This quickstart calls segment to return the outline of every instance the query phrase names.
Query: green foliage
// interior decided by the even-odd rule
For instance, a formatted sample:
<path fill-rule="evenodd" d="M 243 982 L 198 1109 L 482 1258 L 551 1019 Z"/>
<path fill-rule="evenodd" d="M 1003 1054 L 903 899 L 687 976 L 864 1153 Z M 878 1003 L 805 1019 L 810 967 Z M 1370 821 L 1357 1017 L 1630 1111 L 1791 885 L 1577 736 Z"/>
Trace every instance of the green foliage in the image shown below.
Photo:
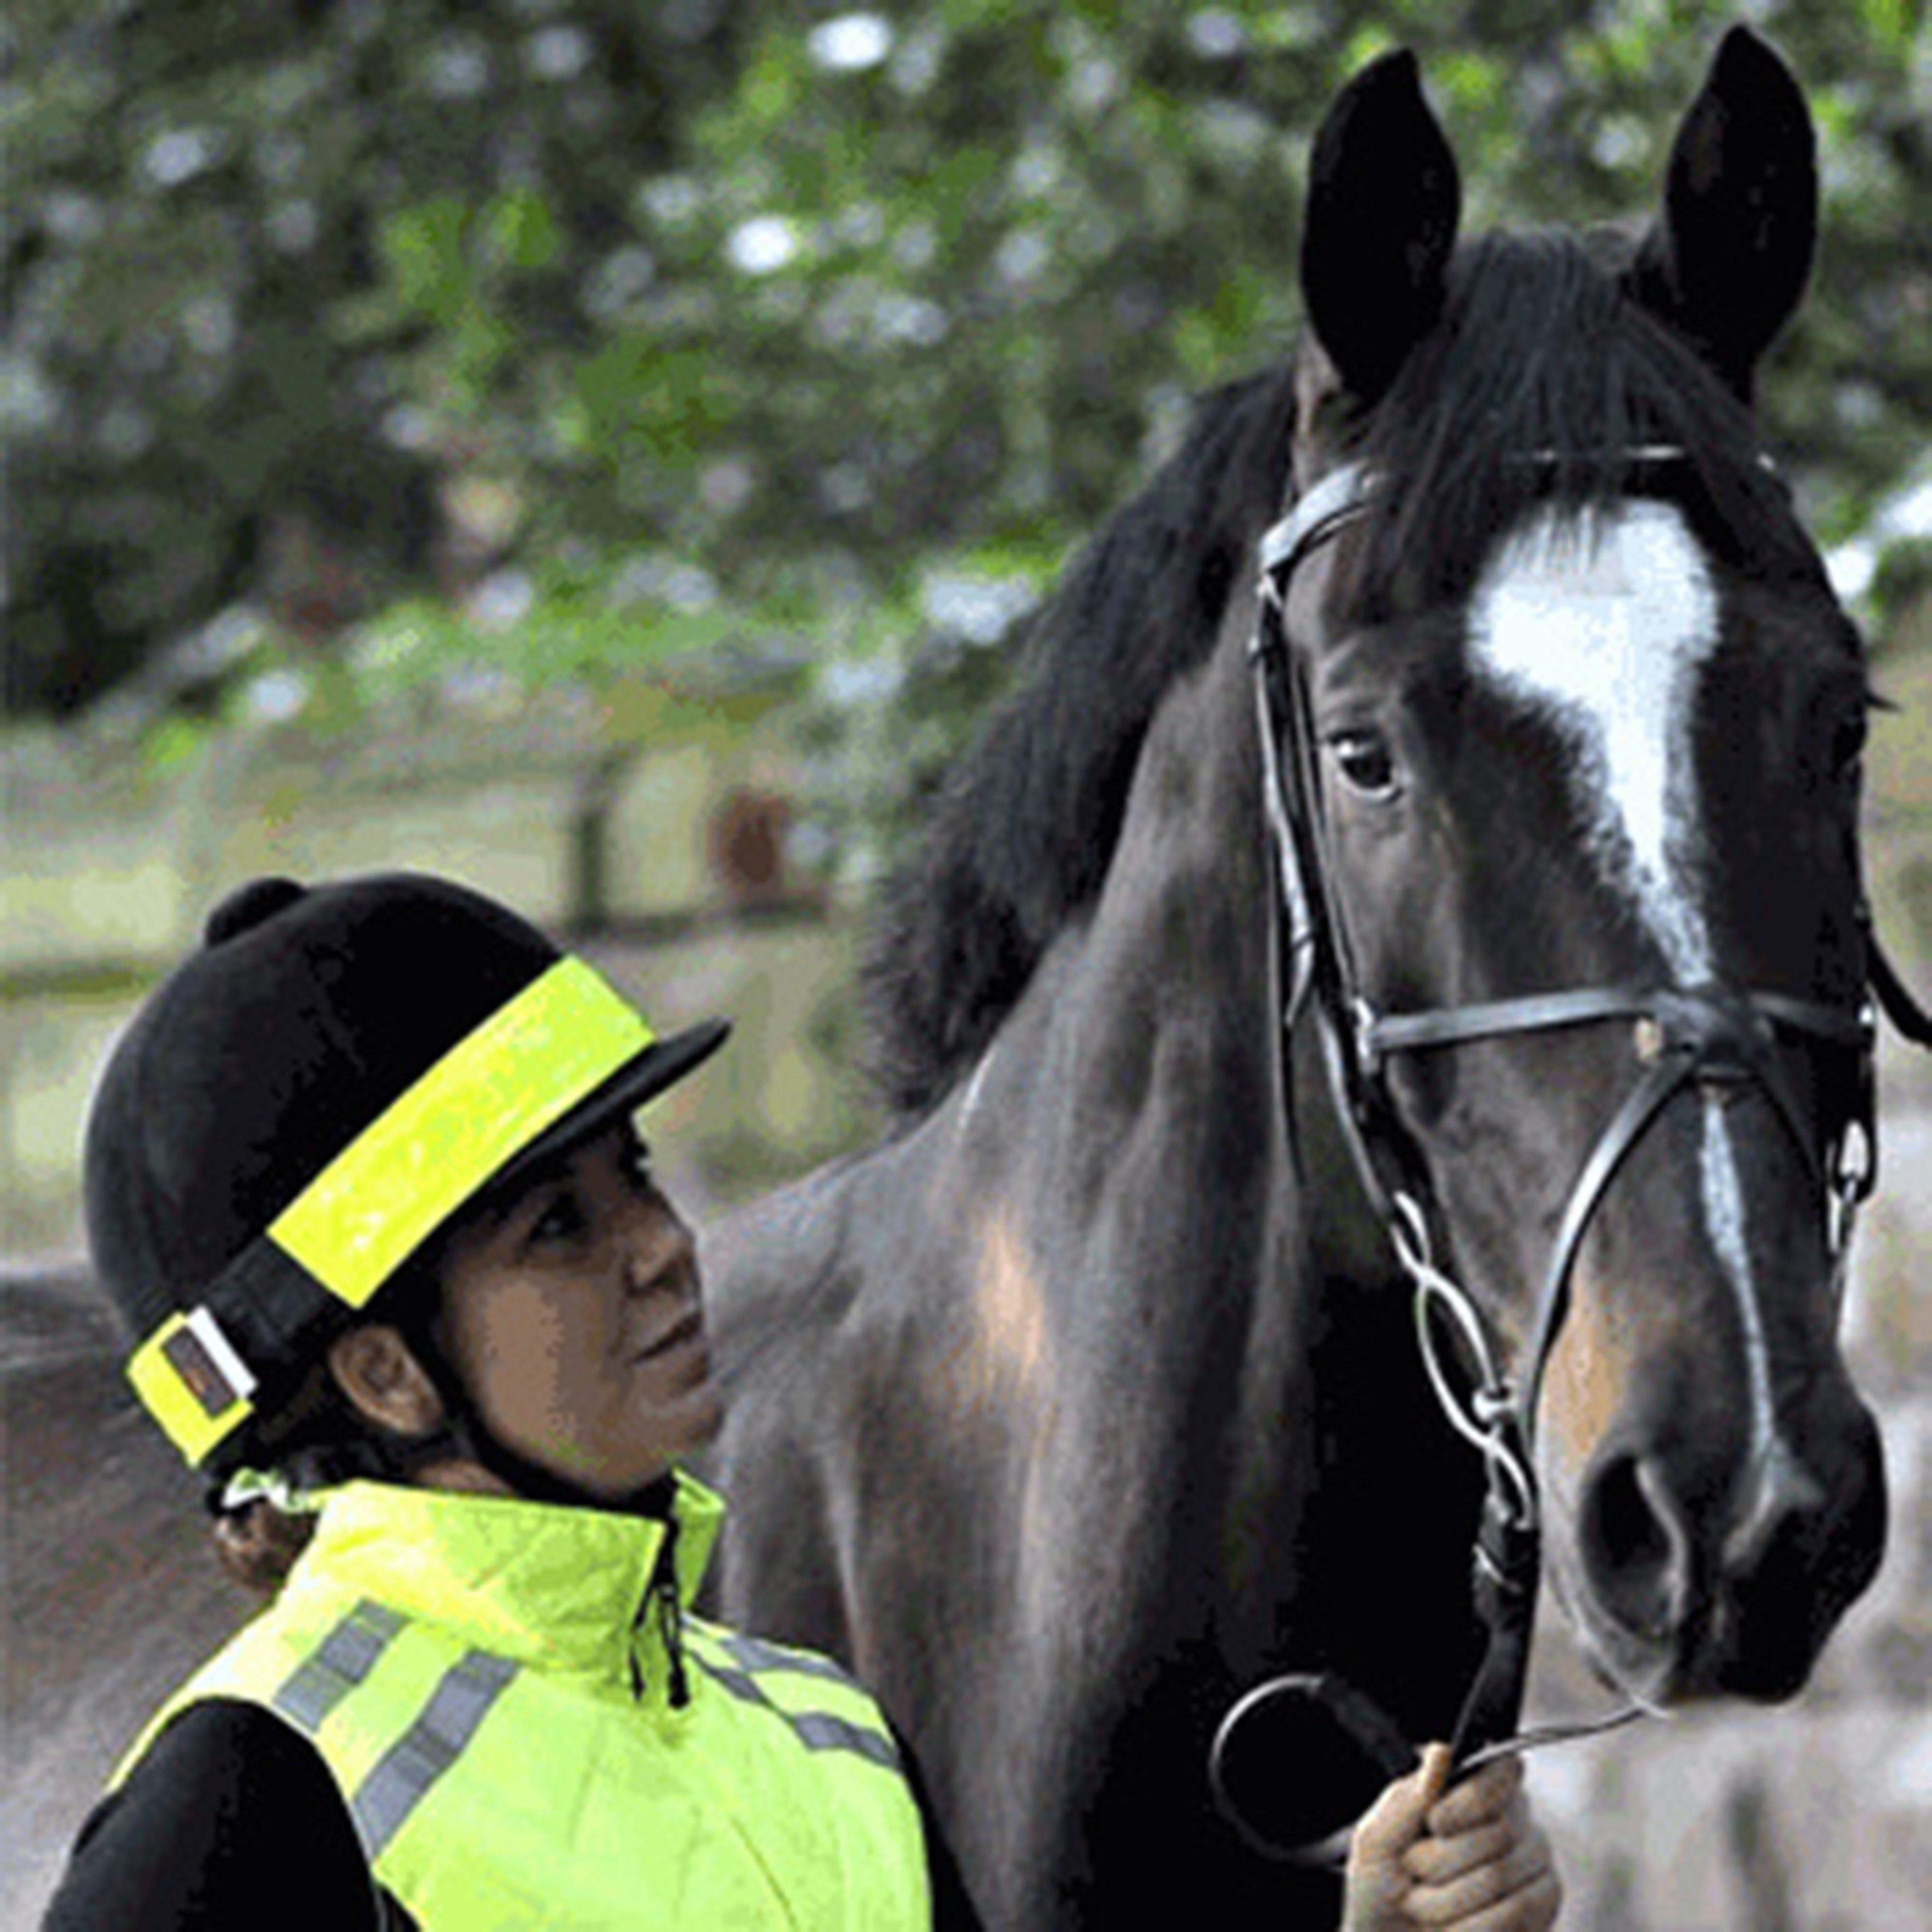
<path fill-rule="evenodd" d="M 1472 220 L 1591 221 L 1650 207 L 1670 134 L 1731 11 L 1710 0 L 1600 0 L 1557 13 L 1517 0 L 1116 4 L 1088 0 L 881 0 L 844 8 L 764 0 L 29 0 L 8 12 L 0 110 L 8 191 L 0 203 L 0 427 L 11 484 L 3 536 L 8 711 L 69 712 L 131 677 L 238 597 L 252 597 L 297 658 L 327 633 L 351 637 L 350 688 L 482 664 L 520 680 L 593 677 L 675 649 L 778 650 L 825 672 L 812 728 L 839 792 L 896 824 L 998 673 L 998 646 L 959 642 L 926 592 L 947 572 L 1036 585 L 1172 436 L 1189 394 L 1283 353 L 1293 337 L 1298 187 L 1308 136 L 1336 86 L 1388 45 L 1414 46 L 1464 164 Z M 1932 400 L 1932 45 L 1920 0 L 1817 8 L 1771 0 L 1749 9 L 1803 76 L 1825 139 L 1826 242 L 1813 299 L 1765 382 L 1768 425 L 1826 531 L 1850 536 L 1918 457 Z M 712 587 L 708 602 L 614 591 L 640 556 L 671 560 Z M 512 622 L 478 617 L 476 597 L 508 572 L 530 602 Z M 498 506 L 481 528 L 460 508 L 472 486 Z"/>
<path fill-rule="evenodd" d="M 1885 620 L 1887 629 L 1906 620 L 1932 598 L 1932 536 L 1916 536 L 1903 539 L 1888 548 L 1871 586 L 1872 602 Z"/>

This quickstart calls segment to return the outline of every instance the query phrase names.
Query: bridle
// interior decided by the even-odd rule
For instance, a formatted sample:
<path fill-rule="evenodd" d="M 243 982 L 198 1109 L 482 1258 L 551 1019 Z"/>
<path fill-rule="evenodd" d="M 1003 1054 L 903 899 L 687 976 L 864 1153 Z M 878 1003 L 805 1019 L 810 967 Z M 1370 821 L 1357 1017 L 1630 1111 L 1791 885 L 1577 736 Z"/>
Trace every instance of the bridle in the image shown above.
<path fill-rule="evenodd" d="M 1416 1328 L 1426 1372 L 1450 1425 L 1483 1456 L 1486 1490 L 1474 1550 L 1477 1606 L 1487 1630 L 1487 1648 L 1456 1725 L 1453 1748 L 1459 1768 L 1529 1741 L 1516 1737 L 1540 1562 L 1540 1513 L 1532 1451 L 1545 1369 L 1567 1315 L 1574 1265 L 1584 1238 L 1622 1166 L 1672 1100 L 1688 1088 L 1754 1086 L 1768 1097 L 1810 1177 L 1840 1287 L 1857 1211 L 1876 1184 L 1875 1009 L 1869 997 L 1855 1008 L 1727 985 L 1624 984 L 1562 989 L 1476 1004 L 1384 1013 L 1365 994 L 1352 958 L 1329 850 L 1307 668 L 1288 631 L 1288 590 L 1303 563 L 1375 508 L 1383 486 L 1364 465 L 1334 470 L 1303 495 L 1262 538 L 1258 617 L 1251 652 L 1259 719 L 1264 806 L 1275 862 L 1284 1103 L 1293 1146 L 1292 1042 L 1306 1015 L 1316 1018 L 1335 1108 L 1366 1190 L 1414 1294 Z M 1475 1301 L 1449 1271 L 1428 1172 L 1399 1116 L 1388 1082 L 1391 1062 L 1472 1042 L 1607 1023 L 1629 1026 L 1638 1074 L 1574 1178 L 1543 1276 L 1519 1381 L 1511 1384 Z M 1844 1097 L 1832 1117 L 1814 1130 L 1780 1064 L 1780 1040 L 1803 1040 L 1846 1057 L 1850 1078 L 1828 1090 Z M 1861 904 L 1870 989 L 1909 1040 L 1932 1046 L 1932 1021 L 1913 1004 L 1879 951 Z M 1681 448 L 1648 447 L 1626 453 L 1633 487 L 1655 493 L 1690 460 Z M 1534 454 L 1521 460 L 1557 476 L 1557 458 Z M 1466 1364 L 1462 1376 L 1451 1373 L 1444 1335 Z"/>

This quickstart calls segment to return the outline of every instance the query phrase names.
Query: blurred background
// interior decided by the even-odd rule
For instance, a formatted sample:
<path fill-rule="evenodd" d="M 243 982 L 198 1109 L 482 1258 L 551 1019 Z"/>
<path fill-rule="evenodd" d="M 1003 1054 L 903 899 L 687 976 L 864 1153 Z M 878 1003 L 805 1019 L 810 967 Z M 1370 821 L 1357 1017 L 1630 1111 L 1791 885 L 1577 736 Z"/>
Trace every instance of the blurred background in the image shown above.
<path fill-rule="evenodd" d="M 1883 714 L 1868 764 L 1868 868 L 1888 945 L 1922 990 L 1932 986 L 1932 39 L 1922 0 L 1587 3 L 926 0 L 856 8 L 777 0 L 10 0 L 0 28 L 0 1923 L 27 1924 L 134 1711 L 76 1703 L 44 1642 L 47 1618 L 125 1616 L 132 1568 L 105 1557 L 53 1593 L 48 1528 L 79 1492 L 66 1421 L 104 1394 L 104 1333 L 74 1276 L 76 1141 L 94 1065 L 131 1006 L 223 888 L 254 873 L 425 866 L 504 896 L 590 952 L 667 1024 L 716 1010 L 737 1016 L 740 1047 L 676 1106 L 680 1195 L 722 1206 L 861 1141 L 871 1131 L 850 993 L 867 890 L 1007 670 L 1021 620 L 1074 545 L 1170 444 L 1195 393 L 1285 354 L 1297 322 L 1292 268 L 1306 144 L 1336 86 L 1388 46 L 1414 46 L 1463 164 L 1468 224 L 1622 218 L 1652 206 L 1670 135 L 1726 23 L 1746 17 L 1776 40 L 1804 82 L 1822 136 L 1825 224 L 1811 301 L 1763 375 L 1767 434 L 1870 640 Z M 1849 1322 L 1862 1379 L 1881 1408 L 1898 1502 L 1886 1571 L 1792 1708 L 1680 1722 L 1544 1760 L 1535 1775 L 1571 1881 L 1568 1924 L 1629 1932 L 1932 1926 L 1932 1078 L 1887 1050 L 1883 1191 L 1864 1229 Z M 1574 1698 L 1554 1633 L 1547 1697 Z"/>

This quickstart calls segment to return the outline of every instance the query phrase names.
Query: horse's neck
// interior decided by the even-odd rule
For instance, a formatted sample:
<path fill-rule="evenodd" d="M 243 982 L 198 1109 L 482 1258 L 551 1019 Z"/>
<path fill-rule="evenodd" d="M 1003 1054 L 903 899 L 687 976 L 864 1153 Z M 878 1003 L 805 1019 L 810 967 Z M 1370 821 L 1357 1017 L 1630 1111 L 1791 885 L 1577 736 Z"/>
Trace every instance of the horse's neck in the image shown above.
<path fill-rule="evenodd" d="M 1465 1472 L 1431 1411 L 1386 1244 L 1370 1219 L 1321 1082 L 1297 1078 L 1294 1160 L 1285 1130 L 1269 874 L 1253 694 L 1239 613 L 1210 664 L 1172 695 L 1150 730 L 1106 892 L 1060 1002 L 1078 1097 L 1066 1113 L 1102 1207 L 1085 1235 L 1132 1272 L 1106 1285 L 1135 1312 L 1128 1352 L 1092 1372 L 1136 1382 L 1157 1453 L 1220 1578 L 1216 1622 L 1233 1650 L 1257 1657 L 1275 1648 L 1286 1602 L 1316 1649 L 1346 1653 L 1351 1621 L 1378 1633 L 1388 1606 L 1442 1586 L 1451 1595 L 1444 1641 L 1460 1642 Z M 1436 1520 L 1405 1546 L 1406 1526 L 1432 1510 Z"/>
<path fill-rule="evenodd" d="M 1300 1352 L 1293 1251 L 1300 1238 L 1282 1151 L 1271 1003 L 1268 867 L 1252 700 L 1237 617 L 1209 664 L 1172 691 L 1149 728 L 1101 901 L 1069 958 L 1051 961 L 1035 1016 L 1049 1036 L 1042 1058 L 1057 1070 L 1039 1111 L 1054 1120 L 1076 1251 L 1090 1258 L 1066 1286 L 1074 1297 L 1106 1296 L 1117 1312 L 1082 1356 L 1081 1372 L 1138 1405 L 1144 1450 L 1208 1516 L 1219 1513 L 1228 1484 L 1269 1485 L 1236 1466 L 1257 1453 L 1289 1454 L 1279 1420 Z"/>

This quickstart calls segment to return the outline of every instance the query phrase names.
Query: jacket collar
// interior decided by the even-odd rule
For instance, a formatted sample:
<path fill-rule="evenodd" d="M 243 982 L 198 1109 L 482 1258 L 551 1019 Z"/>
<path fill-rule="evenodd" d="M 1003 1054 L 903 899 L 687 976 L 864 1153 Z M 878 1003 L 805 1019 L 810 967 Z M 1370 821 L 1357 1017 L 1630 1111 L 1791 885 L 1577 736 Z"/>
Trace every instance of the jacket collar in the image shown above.
<path fill-rule="evenodd" d="M 491 1653 L 550 1671 L 625 1682 L 632 1673 L 637 1648 L 662 1650 L 658 1618 L 643 1614 L 661 1557 L 671 1545 L 680 1601 L 690 1606 L 722 1523 L 722 1502 L 697 1480 L 679 1472 L 668 1522 L 545 1503 L 356 1480 L 321 1497 L 319 1527 L 289 1580 L 290 1592 L 318 1588 L 372 1598 L 412 1618 L 436 1625 Z M 646 1667 L 645 1681 L 663 1682 L 662 1674 Z"/>

